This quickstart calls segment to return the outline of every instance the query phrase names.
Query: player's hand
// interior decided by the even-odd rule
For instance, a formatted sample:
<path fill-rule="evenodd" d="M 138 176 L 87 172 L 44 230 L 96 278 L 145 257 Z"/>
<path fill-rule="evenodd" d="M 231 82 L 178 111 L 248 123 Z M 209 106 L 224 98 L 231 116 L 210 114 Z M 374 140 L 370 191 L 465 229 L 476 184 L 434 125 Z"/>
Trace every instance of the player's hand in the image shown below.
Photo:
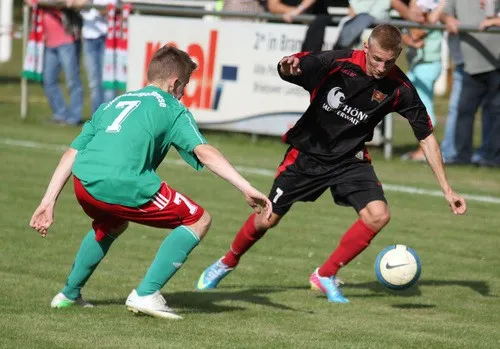
<path fill-rule="evenodd" d="M 42 237 L 45 237 L 48 229 L 52 224 L 54 220 L 54 205 L 40 205 L 35 211 L 30 221 L 30 227 L 31 227 L 40 233 Z"/>
<path fill-rule="evenodd" d="M 272 204 L 268 197 L 259 191 L 252 187 L 244 191 L 244 195 L 247 202 L 254 210 L 255 212 L 259 214 L 264 210 L 265 217 L 269 220 L 271 216 L 272 212 Z"/>
<path fill-rule="evenodd" d="M 445 198 L 449 205 L 453 213 L 457 215 L 462 215 L 466 212 L 467 208 L 466 203 L 464 198 L 451 191 L 449 194 L 445 194 Z"/>
<path fill-rule="evenodd" d="M 281 72 L 284 75 L 292 75 L 297 76 L 295 75 L 300 75 L 302 72 L 300 68 L 300 60 L 298 57 L 291 55 L 293 56 L 288 56 L 283 58 L 279 63 Z"/>

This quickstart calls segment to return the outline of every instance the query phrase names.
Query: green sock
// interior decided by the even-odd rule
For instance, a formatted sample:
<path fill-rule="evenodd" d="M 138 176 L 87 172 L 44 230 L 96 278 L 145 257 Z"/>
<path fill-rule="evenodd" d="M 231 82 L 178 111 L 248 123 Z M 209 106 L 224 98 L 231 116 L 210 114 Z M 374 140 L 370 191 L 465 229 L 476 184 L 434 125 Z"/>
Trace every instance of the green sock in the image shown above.
<path fill-rule="evenodd" d="M 95 234 L 94 230 L 90 230 L 83 240 L 75 258 L 72 268 L 62 292 L 66 297 L 72 300 L 76 300 L 80 295 L 80 291 L 92 274 L 100 262 L 104 257 L 115 239 L 108 234 L 101 242 L 95 241 Z"/>
<path fill-rule="evenodd" d="M 185 226 L 179 226 L 172 231 L 165 239 L 161 245 L 156 255 L 154 260 L 144 278 L 136 289 L 138 296 L 144 296 L 152 294 L 161 289 L 168 281 L 180 268 L 187 258 L 189 254 L 199 243 L 199 239 L 195 233 Z"/>

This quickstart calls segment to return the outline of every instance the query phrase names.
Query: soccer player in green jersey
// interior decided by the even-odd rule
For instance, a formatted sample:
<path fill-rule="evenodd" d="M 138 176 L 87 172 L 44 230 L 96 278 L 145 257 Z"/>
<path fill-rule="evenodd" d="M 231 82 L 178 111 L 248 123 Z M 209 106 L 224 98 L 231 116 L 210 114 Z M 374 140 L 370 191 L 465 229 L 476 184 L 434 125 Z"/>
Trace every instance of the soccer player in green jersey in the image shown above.
<path fill-rule="evenodd" d="M 266 196 L 251 186 L 218 150 L 209 144 L 201 134 L 191 113 L 179 100 L 183 96 L 184 90 L 196 65 L 184 51 L 166 45 L 155 53 L 149 66 L 147 74 L 149 85 L 142 89 L 126 93 L 99 107 L 63 156 L 52 177 L 43 199 L 31 218 L 30 225 L 44 237 L 53 222 L 56 200 L 68 179 L 73 175 L 75 193 L 78 201 L 87 215 L 93 219 L 92 228 L 83 240 L 64 288 L 52 299 L 51 308 L 63 308 L 75 305 L 91 307 L 81 296 L 81 289 L 105 255 L 116 238 L 126 230 L 129 221 L 154 227 L 173 229 L 161 245 L 154 260 L 142 281 L 128 296 L 125 304 L 129 310 L 163 318 L 181 319 L 168 305 L 159 291 L 183 264 L 190 253 L 209 230 L 212 218 L 202 207 L 161 180 L 155 172 L 172 145 L 187 163 L 197 170 L 201 170 L 204 164 L 213 172 L 233 185 L 242 192 L 248 204 L 256 211 L 271 215 L 272 205 Z"/>

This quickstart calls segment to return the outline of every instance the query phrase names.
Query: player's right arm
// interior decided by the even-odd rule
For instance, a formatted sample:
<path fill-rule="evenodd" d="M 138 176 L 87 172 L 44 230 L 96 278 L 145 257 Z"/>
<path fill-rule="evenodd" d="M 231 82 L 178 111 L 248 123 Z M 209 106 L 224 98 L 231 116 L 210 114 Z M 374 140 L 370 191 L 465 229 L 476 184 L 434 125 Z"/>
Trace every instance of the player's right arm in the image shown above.
<path fill-rule="evenodd" d="M 33 214 L 30 222 L 30 226 L 37 231 L 45 238 L 47 231 L 54 221 L 54 209 L 58 197 L 72 173 L 72 168 L 79 150 L 83 149 L 94 136 L 96 131 L 94 124 L 94 117 L 85 123 L 80 134 L 72 143 L 69 149 L 63 154 L 59 163 L 54 172 L 44 195 L 39 205 Z"/>
<path fill-rule="evenodd" d="M 264 207 L 266 218 L 269 219 L 272 212 L 272 205 L 268 197 L 256 189 L 246 180 L 245 180 L 231 164 L 222 154 L 218 149 L 208 144 L 200 144 L 194 148 L 194 152 L 200 162 L 210 169 L 214 173 L 230 183 L 243 193 L 247 202 L 256 212 L 260 213 L 260 207 Z"/>
<path fill-rule="evenodd" d="M 71 175 L 71 170 L 78 151 L 70 147 L 63 155 L 56 169 L 53 174 L 45 193 L 39 205 L 33 214 L 30 222 L 30 226 L 37 231 L 44 237 L 46 236 L 48 228 L 51 226 L 54 220 L 54 208 L 58 197 L 64 186 Z"/>
<path fill-rule="evenodd" d="M 346 58 L 350 57 L 353 51 L 351 50 L 331 50 L 317 53 L 303 52 L 298 53 L 282 58 L 278 64 L 278 72 L 281 78 L 286 81 L 302 87 L 311 93 L 321 82 L 325 76 L 335 68 L 340 63 L 336 62 L 339 58 Z"/>

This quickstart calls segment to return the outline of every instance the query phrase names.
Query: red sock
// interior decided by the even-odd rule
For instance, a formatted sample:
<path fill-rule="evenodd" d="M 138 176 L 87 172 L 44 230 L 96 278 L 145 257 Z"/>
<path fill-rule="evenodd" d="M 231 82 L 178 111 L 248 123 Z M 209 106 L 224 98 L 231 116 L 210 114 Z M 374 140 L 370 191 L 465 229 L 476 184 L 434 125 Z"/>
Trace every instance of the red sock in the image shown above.
<path fill-rule="evenodd" d="M 239 260 L 244 253 L 248 250 L 264 235 L 267 230 L 261 231 L 257 231 L 255 224 L 256 212 L 249 217 L 235 237 L 233 241 L 230 249 L 223 259 L 222 262 L 229 267 L 234 268 L 239 262 Z"/>
<path fill-rule="evenodd" d="M 321 276 L 328 276 L 336 275 L 339 269 L 347 264 L 357 256 L 366 248 L 377 233 L 371 229 L 359 218 L 346 232 L 343 236 L 338 246 L 325 263 L 319 268 L 318 273 Z"/>

